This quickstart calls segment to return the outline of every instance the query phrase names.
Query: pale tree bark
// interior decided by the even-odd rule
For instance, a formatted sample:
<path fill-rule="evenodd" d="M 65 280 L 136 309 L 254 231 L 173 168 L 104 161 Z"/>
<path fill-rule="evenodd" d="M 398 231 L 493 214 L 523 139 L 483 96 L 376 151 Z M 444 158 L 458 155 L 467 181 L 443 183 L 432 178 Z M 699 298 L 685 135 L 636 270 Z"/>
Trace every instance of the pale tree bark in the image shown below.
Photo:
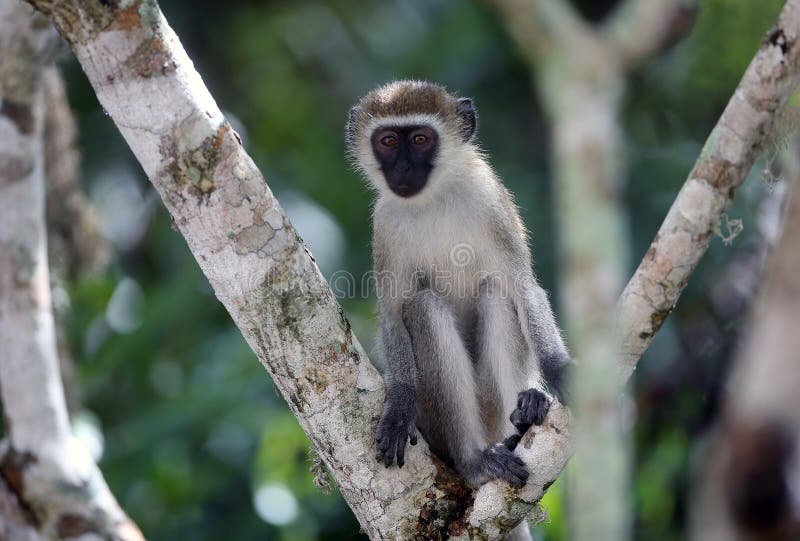
<path fill-rule="evenodd" d="M 474 493 L 429 455 L 423 443 L 412 450 L 403 470 L 379 468 L 374 459 L 373 436 L 383 400 L 383 382 L 355 337 L 316 265 L 205 87 L 156 4 L 148 1 L 107 5 L 77 2 L 33 2 L 51 18 L 74 50 L 102 104 L 121 131 L 153 183 L 218 296 L 288 402 L 367 533 L 374 539 L 437 538 L 449 532 L 451 536 L 496 538 L 528 514 L 569 456 L 565 409 L 553 409 L 547 425 L 529 433 L 519 450 L 533 473 L 530 483 L 519 492 L 499 483 L 490 483 Z"/>
<path fill-rule="evenodd" d="M 775 123 L 792 93 L 800 82 L 800 48 L 797 43 L 800 32 L 800 1 L 788 0 L 781 13 L 778 22 L 768 33 L 733 95 L 648 250 L 620 298 L 618 306 L 619 330 L 622 352 L 622 378 L 629 378 L 641 356 L 650 344 L 666 318 L 674 308 L 693 271 L 707 249 L 723 215 L 756 159 L 764 150 Z"/>
<path fill-rule="evenodd" d="M 568 342 L 579 367 L 573 373 L 571 396 L 578 456 L 567 492 L 570 510 L 570 538 L 578 540 L 620 540 L 628 538 L 631 522 L 629 498 L 629 442 L 623 430 L 618 372 L 619 359 L 613 314 L 623 286 L 629 260 L 626 212 L 621 196 L 625 181 L 624 138 L 620 128 L 620 104 L 629 71 L 658 52 L 687 29 L 695 4 L 673 0 L 627 0 L 599 27 L 584 21 L 566 0 L 492 0 L 531 66 L 536 86 L 553 134 L 552 160 L 555 174 L 557 229 L 559 233 L 561 288 Z"/>
<path fill-rule="evenodd" d="M 51 270 L 56 266 L 63 279 L 74 279 L 84 272 L 98 272 L 109 263 L 111 256 L 110 247 L 100 232 L 96 217 L 80 185 L 80 154 L 76 147 L 77 127 L 67 99 L 65 86 L 57 66 L 45 68 L 42 78 L 45 106 L 44 135 L 45 168 L 47 181 L 46 196 L 46 207 L 48 242 L 48 254 Z"/>
<path fill-rule="evenodd" d="M 703 463 L 708 466 L 700 472 L 691 519 L 692 539 L 714 541 L 794 540 L 800 537 L 800 378 L 800 335 L 797 331 L 797 322 L 800 311 L 800 190 L 796 169 L 781 236 L 770 256 L 765 284 L 750 316 L 750 324 L 727 388 L 723 413 Z"/>
<path fill-rule="evenodd" d="M 43 131 L 44 118 L 43 71 L 52 61 L 57 36 L 46 19 L 24 4 L 5 0 L 0 3 L 0 136 L 0 266 L 0 389 L 5 417 L 6 437 L 0 446 L 0 531 L 3 539 L 61 539 L 92 535 L 115 540 L 139 540 L 141 535 L 117 504 L 85 448 L 72 436 L 59 372 L 53 319 L 51 310 L 44 215 L 45 183 Z"/>
<path fill-rule="evenodd" d="M 102 236 L 93 210 L 80 186 L 80 154 L 76 146 L 77 126 L 67 99 L 65 86 L 57 65 L 52 65 L 43 70 L 41 81 L 44 104 L 43 136 L 44 144 L 44 165 L 46 181 L 45 209 L 47 233 L 47 251 L 49 266 L 50 282 L 53 289 L 66 287 L 66 283 L 86 273 L 97 273 L 107 266 L 111 258 L 111 250 L 108 242 Z M 68 411 L 73 412 L 80 407 L 80 389 L 75 383 L 74 360 L 66 338 L 66 322 L 69 316 L 69 303 L 57 303 L 53 304 L 60 372 L 67 399 Z"/>
<path fill-rule="evenodd" d="M 543 426 L 532 428 L 517 449 L 533 475 L 520 491 L 494 481 L 473 492 L 430 455 L 424 442 L 410 450 L 404 469 L 384 469 L 374 461 L 373 437 L 383 401 L 383 382 L 365 354 L 318 269 L 236 135 L 225 120 L 155 2 L 146 0 L 118 3 L 29 0 L 51 18 L 74 51 L 104 107 L 125 138 L 159 194 L 219 298 L 289 404 L 368 535 L 374 539 L 499 538 L 533 510 L 547 487 L 554 481 L 573 451 L 568 429 L 569 413 L 556 405 Z"/>

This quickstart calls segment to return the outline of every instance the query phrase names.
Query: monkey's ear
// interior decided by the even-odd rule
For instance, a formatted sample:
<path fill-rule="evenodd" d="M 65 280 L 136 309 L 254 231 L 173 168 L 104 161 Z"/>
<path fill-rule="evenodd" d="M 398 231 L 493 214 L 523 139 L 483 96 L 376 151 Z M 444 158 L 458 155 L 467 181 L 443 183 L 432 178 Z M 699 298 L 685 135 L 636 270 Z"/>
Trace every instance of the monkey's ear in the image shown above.
<path fill-rule="evenodd" d="M 473 136 L 476 130 L 477 124 L 477 113 L 474 107 L 472 99 L 468 98 L 459 98 L 457 104 L 457 113 L 461 121 L 462 127 L 462 135 L 465 142 L 470 140 Z"/>

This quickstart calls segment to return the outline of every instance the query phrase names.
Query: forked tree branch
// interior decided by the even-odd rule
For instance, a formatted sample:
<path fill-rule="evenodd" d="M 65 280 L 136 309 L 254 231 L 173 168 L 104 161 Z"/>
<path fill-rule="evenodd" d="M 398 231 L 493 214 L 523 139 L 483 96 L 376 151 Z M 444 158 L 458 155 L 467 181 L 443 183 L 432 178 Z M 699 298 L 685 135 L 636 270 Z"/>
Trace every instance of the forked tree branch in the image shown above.
<path fill-rule="evenodd" d="M 384 395 L 383 383 L 355 336 L 314 262 L 234 132 L 217 107 L 155 2 L 147 0 L 103 4 L 99 2 L 28 0 L 51 18 L 73 49 L 104 107 L 120 130 L 164 202 L 217 295 L 287 401 L 334 478 L 365 531 L 374 539 L 426 539 L 439 537 L 497 539 L 530 512 L 563 467 L 572 451 L 566 409 L 554 408 L 544 426 L 531 429 L 517 450 L 532 472 L 528 485 L 518 492 L 499 482 L 488 483 L 473 493 L 429 454 L 424 443 L 411 450 L 404 469 L 385 469 L 374 461 L 373 438 Z"/>
<path fill-rule="evenodd" d="M 506 26 L 527 58 L 535 61 L 564 50 L 565 42 L 595 38 L 595 31 L 575 10 L 569 2 L 562 0 L 485 0 L 488 4 L 494 6 L 503 17 Z"/>
<path fill-rule="evenodd" d="M 614 52 L 626 68 L 635 68 L 645 61 L 654 57 L 660 51 L 669 47 L 687 34 L 693 24 L 697 9 L 697 0 L 627 0 L 619 5 L 600 29 L 603 40 Z"/>
<path fill-rule="evenodd" d="M 553 58 L 578 52 L 591 56 L 599 55 L 613 60 L 613 67 L 625 70 L 634 68 L 687 34 L 693 22 L 697 7 L 697 0 L 627 0 L 619 5 L 603 24 L 595 26 L 584 20 L 567 0 L 484 0 L 501 14 L 505 24 L 520 48 L 538 71 L 543 61 L 549 61 Z"/>

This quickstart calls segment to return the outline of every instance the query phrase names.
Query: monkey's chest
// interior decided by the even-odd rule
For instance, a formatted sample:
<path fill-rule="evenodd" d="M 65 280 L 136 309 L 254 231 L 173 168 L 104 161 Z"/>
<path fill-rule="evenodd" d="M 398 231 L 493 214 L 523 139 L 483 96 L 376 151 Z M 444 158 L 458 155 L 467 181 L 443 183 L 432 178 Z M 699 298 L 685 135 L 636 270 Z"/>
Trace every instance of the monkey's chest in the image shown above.
<path fill-rule="evenodd" d="M 509 280 L 502 263 L 503 259 L 493 247 L 479 242 L 467 235 L 453 235 L 450 242 L 434 242 L 429 239 L 420 241 L 419 245 L 420 251 L 413 272 L 418 286 L 429 287 L 447 300 L 452 309 L 460 327 L 467 329 L 472 325 L 476 305 L 481 294 L 482 286 L 486 280 L 501 281 Z"/>
<path fill-rule="evenodd" d="M 405 285 L 414 290 L 420 287 L 429 287 L 448 301 L 460 319 L 468 319 L 480 294 L 481 284 L 488 279 L 510 281 L 505 264 L 508 257 L 490 236 L 491 225 L 477 215 L 444 211 L 426 213 L 421 216 L 408 216 L 387 228 L 390 232 L 387 236 L 389 250 L 392 255 L 393 269 L 401 269 L 407 281 Z"/>

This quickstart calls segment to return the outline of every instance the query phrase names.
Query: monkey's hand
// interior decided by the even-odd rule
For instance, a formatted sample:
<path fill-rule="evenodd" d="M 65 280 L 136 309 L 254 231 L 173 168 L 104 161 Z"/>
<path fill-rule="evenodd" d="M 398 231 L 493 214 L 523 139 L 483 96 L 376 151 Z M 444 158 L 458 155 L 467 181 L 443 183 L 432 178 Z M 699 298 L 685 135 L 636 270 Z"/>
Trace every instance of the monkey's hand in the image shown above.
<path fill-rule="evenodd" d="M 415 414 L 415 405 L 399 405 L 387 401 L 384 413 L 378 425 L 376 436 L 376 460 L 382 461 L 387 468 L 396 460 L 398 466 L 402 468 L 404 464 L 406 442 L 410 440 L 411 445 L 417 445 L 417 434 L 414 420 Z"/>
<path fill-rule="evenodd" d="M 532 425 L 541 425 L 543 422 L 549 410 L 551 403 L 550 399 L 542 392 L 537 389 L 532 388 L 519 393 L 517 407 L 510 416 L 510 420 L 520 434 L 524 434 Z"/>
<path fill-rule="evenodd" d="M 522 487 L 526 482 L 529 476 L 529 472 L 521 459 L 517 456 L 503 443 L 498 443 L 488 447 L 483 451 L 481 464 L 483 473 L 489 477 L 503 480 L 516 487 Z"/>

